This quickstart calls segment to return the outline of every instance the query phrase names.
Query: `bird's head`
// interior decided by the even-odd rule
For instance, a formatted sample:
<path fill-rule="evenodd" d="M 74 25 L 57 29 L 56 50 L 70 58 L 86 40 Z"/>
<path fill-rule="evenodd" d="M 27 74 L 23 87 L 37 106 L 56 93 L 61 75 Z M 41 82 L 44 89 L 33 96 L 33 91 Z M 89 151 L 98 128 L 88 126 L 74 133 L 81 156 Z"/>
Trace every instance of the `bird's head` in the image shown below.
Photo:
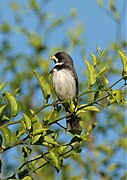
<path fill-rule="evenodd" d="M 72 58 L 66 53 L 64 52 L 58 52 L 52 56 L 51 59 L 52 60 L 54 61 L 55 65 L 59 65 L 68 64 L 73 64 Z"/>

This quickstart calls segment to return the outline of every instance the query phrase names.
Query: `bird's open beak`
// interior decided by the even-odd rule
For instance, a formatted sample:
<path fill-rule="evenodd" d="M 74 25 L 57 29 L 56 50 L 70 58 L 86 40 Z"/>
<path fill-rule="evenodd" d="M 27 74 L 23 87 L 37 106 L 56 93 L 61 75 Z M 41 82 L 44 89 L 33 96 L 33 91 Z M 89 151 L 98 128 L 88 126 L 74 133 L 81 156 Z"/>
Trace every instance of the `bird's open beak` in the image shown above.
<path fill-rule="evenodd" d="M 51 56 L 50 59 L 51 60 L 56 61 L 54 62 L 58 62 L 58 60 L 55 56 Z"/>

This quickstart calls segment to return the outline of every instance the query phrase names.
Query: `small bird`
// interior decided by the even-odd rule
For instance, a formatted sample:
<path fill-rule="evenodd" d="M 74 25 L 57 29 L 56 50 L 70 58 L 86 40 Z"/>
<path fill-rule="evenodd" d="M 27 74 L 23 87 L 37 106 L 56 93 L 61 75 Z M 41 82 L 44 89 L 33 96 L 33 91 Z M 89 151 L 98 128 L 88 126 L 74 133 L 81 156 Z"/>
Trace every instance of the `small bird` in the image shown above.
<path fill-rule="evenodd" d="M 76 96 L 78 95 L 78 79 L 77 74 L 74 67 L 72 58 L 65 52 L 58 52 L 53 56 L 52 55 L 51 60 L 53 60 L 55 64 L 55 65 L 51 72 L 52 74 L 52 79 L 54 88 L 59 100 L 62 101 L 71 100 L 69 99 L 74 98 L 74 103 L 76 106 L 78 100 Z M 79 130 L 80 128 L 79 122 L 77 119 L 76 115 L 73 115 L 73 114 L 66 118 L 67 130 L 71 132 L 75 130 Z M 65 108 L 67 115 L 71 114 L 70 113 L 70 108 L 69 103 L 64 103 L 63 105 Z"/>

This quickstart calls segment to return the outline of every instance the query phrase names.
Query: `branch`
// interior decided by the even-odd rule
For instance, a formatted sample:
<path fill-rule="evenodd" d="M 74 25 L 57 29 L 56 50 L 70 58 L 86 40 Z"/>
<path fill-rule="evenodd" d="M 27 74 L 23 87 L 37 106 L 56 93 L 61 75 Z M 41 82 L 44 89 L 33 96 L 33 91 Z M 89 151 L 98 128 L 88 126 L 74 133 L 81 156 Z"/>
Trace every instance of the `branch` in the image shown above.
<path fill-rule="evenodd" d="M 16 146 L 20 145 L 27 144 L 27 142 L 23 142 L 27 139 L 28 139 L 28 136 L 23 139 L 14 143 L 13 145 L 9 146 L 8 146 L 5 148 L 0 148 L 0 153 L 2 153 Z"/>
<path fill-rule="evenodd" d="M 68 101 L 56 101 L 58 102 L 53 102 L 49 104 L 46 103 L 43 105 L 35 112 L 30 116 L 30 119 L 41 112 L 42 110 L 46 108 L 51 106 L 55 106 L 57 105 L 66 103 Z M 105 89 L 97 90 L 92 90 L 86 91 L 75 97 L 80 97 L 87 94 L 92 93 L 98 92 L 100 91 L 104 91 L 106 92 L 111 91 L 112 86 L 113 87 L 121 81 L 124 79 L 122 78 L 121 78 L 118 80 L 109 87 Z M 4 127 L 12 125 L 21 123 L 21 121 L 22 119 L 19 120 L 12 122 L 14 121 L 12 121 L 8 123 L 1 126 L 0 129 L 1 131 L 2 127 Z M 61 120 L 65 118 L 71 116 L 69 115 L 70 116 L 65 116 L 56 120 L 56 121 L 49 123 L 49 125 L 56 123 L 56 122 Z M 93 102 L 92 104 L 97 103 L 102 100 L 108 97 L 109 96 L 106 96 L 98 100 Z M 87 105 L 87 106 L 91 105 L 91 103 Z"/>

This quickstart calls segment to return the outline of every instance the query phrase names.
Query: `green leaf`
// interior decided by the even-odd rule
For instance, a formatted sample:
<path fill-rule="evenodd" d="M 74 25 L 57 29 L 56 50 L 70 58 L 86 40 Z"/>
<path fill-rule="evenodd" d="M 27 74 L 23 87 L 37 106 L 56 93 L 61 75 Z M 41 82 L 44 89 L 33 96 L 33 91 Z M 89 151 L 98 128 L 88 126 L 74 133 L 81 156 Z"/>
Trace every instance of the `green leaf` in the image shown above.
<path fill-rule="evenodd" d="M 87 110 L 91 111 L 94 111 L 99 112 L 100 111 L 97 107 L 93 106 L 88 106 L 82 109 L 85 111 Z"/>
<path fill-rule="evenodd" d="M 109 82 L 107 78 L 103 75 L 102 78 L 103 78 L 103 82 L 105 86 L 108 86 Z"/>
<path fill-rule="evenodd" d="M 77 115 L 81 113 L 83 113 L 89 110 L 89 111 L 93 111 L 98 112 L 100 111 L 97 107 L 93 106 L 87 106 L 87 104 L 84 104 L 78 107 L 79 110 L 76 112 L 76 116 Z M 85 106 L 86 106 L 86 107 L 85 108 Z"/>
<path fill-rule="evenodd" d="M 122 75 L 123 79 L 125 79 L 126 81 L 127 77 L 127 57 L 123 51 L 118 50 L 118 52 L 120 56 L 122 62 L 123 68 Z"/>
<path fill-rule="evenodd" d="M 89 135 L 92 130 L 98 125 L 98 122 L 96 122 L 92 124 L 88 127 L 87 131 L 87 135 Z"/>
<path fill-rule="evenodd" d="M 73 8 L 71 10 L 71 15 L 72 17 L 76 17 L 77 15 L 77 9 Z"/>
<path fill-rule="evenodd" d="M 1 119 L 3 121 L 10 121 L 10 118 L 4 115 L 3 115 Z"/>
<path fill-rule="evenodd" d="M 53 122 L 57 119 L 59 115 L 59 111 L 61 110 L 61 106 L 57 106 L 59 107 L 56 107 L 52 113 L 50 115 L 48 119 L 49 120 L 44 121 L 48 123 L 49 121 L 49 123 Z"/>
<path fill-rule="evenodd" d="M 69 105 L 70 111 L 71 113 L 75 112 L 76 106 L 73 99 L 69 100 Z"/>
<path fill-rule="evenodd" d="M 87 67 L 88 81 L 90 82 L 88 82 L 91 87 L 94 83 L 95 84 L 97 76 L 95 69 L 85 58 L 86 65 Z"/>
<path fill-rule="evenodd" d="M 118 104 L 125 104 L 126 101 L 125 100 L 124 94 L 122 90 L 113 90 L 112 92 L 112 96 L 115 101 L 117 101 Z"/>
<path fill-rule="evenodd" d="M 97 0 L 97 5 L 102 8 L 104 5 L 104 0 Z"/>
<path fill-rule="evenodd" d="M 40 135 L 35 135 L 32 137 L 31 144 L 33 144 L 37 143 L 37 142 L 41 137 L 43 135 L 38 134 Z"/>
<path fill-rule="evenodd" d="M 11 142 L 11 138 L 12 134 L 9 128 L 7 127 L 2 127 L 2 129 L 1 130 L 6 144 L 7 145 Z"/>
<path fill-rule="evenodd" d="M 22 114 L 24 115 L 24 120 L 26 124 L 26 127 L 29 131 L 31 128 L 31 120 L 26 114 Z"/>
<path fill-rule="evenodd" d="M 124 96 L 124 92 L 121 90 L 113 90 L 111 95 L 107 98 L 108 101 L 107 106 L 108 106 L 116 102 L 121 105 L 124 104 L 126 104 L 126 101 Z"/>
<path fill-rule="evenodd" d="M 4 105 L 0 107 L 0 115 L 2 113 L 4 109 L 7 105 Z"/>
<path fill-rule="evenodd" d="M 65 146 L 61 146 L 57 147 L 57 149 L 60 154 L 64 154 L 68 148 L 68 145 L 63 145 Z"/>
<path fill-rule="evenodd" d="M 28 176 L 26 176 L 21 180 L 32 180 L 32 177 Z"/>
<path fill-rule="evenodd" d="M 29 44 L 34 47 L 37 48 L 43 47 L 42 46 L 42 41 L 41 37 L 34 33 L 33 33 L 29 35 Z"/>
<path fill-rule="evenodd" d="M 59 157 L 53 152 L 50 152 L 47 156 L 47 157 L 49 161 L 57 170 L 59 172 L 61 166 L 61 162 Z"/>
<path fill-rule="evenodd" d="M 98 90 L 100 90 L 100 91 L 95 92 L 94 97 L 94 101 L 101 95 L 102 91 L 101 90 L 102 90 L 104 86 L 105 85 L 101 84 L 98 86 Z"/>
<path fill-rule="evenodd" d="M 30 154 L 32 150 L 32 149 L 26 146 L 25 145 L 22 149 L 22 153 L 25 159 L 26 158 L 30 155 Z"/>
<path fill-rule="evenodd" d="M 72 144 L 73 143 L 82 141 L 82 138 L 80 137 L 75 136 L 71 139 L 70 144 Z"/>
<path fill-rule="evenodd" d="M 88 140 L 86 136 L 87 135 L 81 135 L 75 134 L 75 136 L 71 139 L 70 144 L 82 141 L 87 141 Z"/>
<path fill-rule="evenodd" d="M 20 8 L 18 3 L 14 2 L 10 4 L 12 5 L 11 6 L 12 10 L 16 11 L 20 9 L 18 8 Z"/>
<path fill-rule="evenodd" d="M 36 10 L 40 9 L 39 8 L 38 4 L 36 0 L 30 0 L 29 3 L 30 7 Z"/>
<path fill-rule="evenodd" d="M 19 103 L 16 99 L 13 94 L 9 92 L 6 92 L 4 93 L 10 105 L 11 110 L 11 114 L 13 117 L 17 116 L 18 113 L 20 108 L 19 105 Z"/>
<path fill-rule="evenodd" d="M 94 66 L 96 66 L 97 62 L 97 58 L 92 52 L 90 53 L 91 55 Z"/>
<path fill-rule="evenodd" d="M 4 22 L 4 23 L 0 25 L 0 30 L 5 33 L 9 33 L 11 29 L 10 30 L 10 25 L 6 22 Z"/>
<path fill-rule="evenodd" d="M 44 141 L 46 141 L 48 143 L 59 146 L 58 142 L 53 139 L 52 137 L 48 136 L 44 136 Z"/>
<path fill-rule="evenodd" d="M 30 143 L 34 144 L 38 141 L 43 134 L 47 129 L 48 128 L 42 128 L 42 125 L 39 119 L 35 114 L 31 119 L 32 125 L 32 130 L 33 128 L 32 135 L 33 133 L 32 142 Z M 31 113 L 34 114 L 34 113 L 31 109 Z"/>
<path fill-rule="evenodd" d="M 46 79 L 47 78 L 45 78 L 39 74 L 39 73 L 34 70 L 34 72 L 38 81 L 42 91 L 44 98 L 47 99 L 49 98 L 51 93 L 51 89 L 49 84 Z"/>
<path fill-rule="evenodd" d="M 122 51 L 118 50 L 118 52 L 120 56 L 122 62 L 123 68 L 126 72 L 127 70 L 127 58 L 126 54 Z"/>
<path fill-rule="evenodd" d="M 110 164 L 108 167 L 108 171 L 110 172 L 116 170 L 122 166 L 118 164 L 113 163 L 115 164 Z"/>
<path fill-rule="evenodd" d="M 24 121 L 22 119 L 21 124 L 21 125 L 16 132 L 16 138 L 19 139 L 21 135 L 22 136 L 26 131 L 26 125 Z"/>
<path fill-rule="evenodd" d="M 103 49 L 100 54 L 100 59 L 104 56 L 105 52 Z"/>
<path fill-rule="evenodd" d="M 0 91 L 2 91 L 2 90 L 7 84 L 8 83 L 4 83 L 0 85 Z"/>
<path fill-rule="evenodd" d="M 64 21 L 64 17 L 60 17 L 60 18 L 56 20 L 50 25 L 49 30 L 52 30 L 57 27 L 61 25 Z"/>
<path fill-rule="evenodd" d="M 40 122 L 38 117 L 36 116 L 35 116 L 30 120 L 32 121 L 33 133 L 34 137 L 36 135 L 42 134 L 42 133 L 45 129 L 42 128 L 42 126 L 41 122 Z"/>
<path fill-rule="evenodd" d="M 107 68 L 105 67 L 101 69 L 97 74 L 98 77 L 104 74 L 107 70 Z"/>

